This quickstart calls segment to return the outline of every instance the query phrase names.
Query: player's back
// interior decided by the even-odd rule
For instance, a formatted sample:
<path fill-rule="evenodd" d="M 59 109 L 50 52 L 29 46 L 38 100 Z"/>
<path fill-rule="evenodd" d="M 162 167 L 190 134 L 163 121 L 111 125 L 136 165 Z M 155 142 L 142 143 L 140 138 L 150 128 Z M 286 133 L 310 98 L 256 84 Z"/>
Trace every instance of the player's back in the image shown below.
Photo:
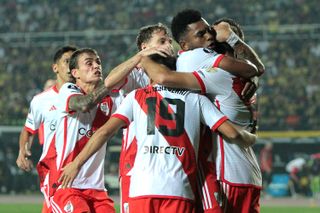
<path fill-rule="evenodd" d="M 214 102 L 225 115 L 227 115 L 230 120 L 239 125 L 244 126 L 249 126 L 252 122 L 251 110 L 250 105 L 244 102 L 241 98 L 241 92 L 245 86 L 245 81 L 238 77 L 218 67 L 221 60 L 224 56 L 206 48 L 198 48 L 193 50 L 182 52 L 178 58 L 177 63 L 177 71 L 188 72 L 194 72 L 203 86 L 202 91 L 208 98 Z"/>
<path fill-rule="evenodd" d="M 193 200 L 196 186 L 196 167 L 198 144 L 200 133 L 200 123 L 201 121 L 212 127 L 219 121 L 226 119 L 221 113 L 213 113 L 214 107 L 206 97 L 191 92 L 187 90 L 170 88 L 158 85 L 136 90 L 128 95 L 128 99 L 133 99 L 132 104 L 127 104 L 125 99 L 124 104 L 133 108 L 130 120 L 135 122 L 134 128 L 138 151 L 133 169 L 129 172 L 131 176 L 130 197 L 135 197 L 149 195 L 153 195 L 158 197 L 169 196 L 173 196 L 179 198 Z M 203 116 L 204 109 L 212 112 L 212 115 Z M 143 180 L 143 187 L 141 187 L 141 180 Z M 212 108 L 207 106 L 208 102 Z M 130 108 L 125 110 L 131 111 Z"/>
<path fill-rule="evenodd" d="M 197 78 L 202 88 L 202 92 L 206 94 L 209 99 L 213 101 L 220 111 L 226 115 L 234 123 L 246 128 L 250 131 L 250 126 L 253 121 L 250 106 L 245 103 L 240 97 L 241 92 L 244 87 L 244 82 L 239 78 L 217 67 L 224 56 L 205 48 L 199 48 L 197 49 L 185 52 L 180 55 L 177 62 L 177 70 L 191 70 L 195 71 L 194 74 Z M 223 142 L 223 139 L 218 136 L 218 151 L 216 160 L 217 170 L 217 175 L 218 179 L 225 180 L 231 183 L 250 185 L 261 186 L 261 172 L 256 158 L 254 152 L 251 147 L 245 149 L 233 144 Z"/>

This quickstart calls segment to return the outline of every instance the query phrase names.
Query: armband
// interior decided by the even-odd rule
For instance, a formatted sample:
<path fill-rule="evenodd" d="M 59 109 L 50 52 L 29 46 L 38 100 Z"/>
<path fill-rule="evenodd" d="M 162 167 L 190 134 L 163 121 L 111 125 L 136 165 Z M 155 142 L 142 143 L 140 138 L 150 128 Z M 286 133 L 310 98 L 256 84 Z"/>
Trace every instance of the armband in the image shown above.
<path fill-rule="evenodd" d="M 227 39 L 226 42 L 233 48 L 235 45 L 240 39 L 237 34 L 232 31 L 230 35 Z"/>

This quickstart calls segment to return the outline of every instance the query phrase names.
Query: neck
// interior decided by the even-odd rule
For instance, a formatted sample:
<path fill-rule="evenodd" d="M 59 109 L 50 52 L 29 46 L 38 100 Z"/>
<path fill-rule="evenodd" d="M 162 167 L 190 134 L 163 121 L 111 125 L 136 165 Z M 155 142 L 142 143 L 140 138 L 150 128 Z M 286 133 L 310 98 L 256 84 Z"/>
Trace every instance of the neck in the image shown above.
<path fill-rule="evenodd" d="M 61 79 L 57 78 L 56 82 L 56 86 L 57 90 L 61 90 L 60 89 L 64 83 L 67 83 Z"/>
<path fill-rule="evenodd" d="M 84 92 L 87 94 L 92 92 L 98 85 L 100 81 L 99 81 L 95 83 L 91 82 L 90 83 L 80 82 L 82 81 L 77 81 L 76 83 L 83 91 Z"/>

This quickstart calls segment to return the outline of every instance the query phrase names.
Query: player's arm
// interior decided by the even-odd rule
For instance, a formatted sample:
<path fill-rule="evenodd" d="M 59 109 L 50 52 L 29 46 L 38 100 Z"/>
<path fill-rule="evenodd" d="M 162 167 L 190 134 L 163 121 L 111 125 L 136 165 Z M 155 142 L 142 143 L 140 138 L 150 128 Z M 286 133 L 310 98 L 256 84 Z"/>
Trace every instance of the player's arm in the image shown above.
<path fill-rule="evenodd" d="M 265 70 L 265 68 L 262 62 L 254 50 L 237 36 L 232 30 L 229 24 L 225 22 L 221 22 L 218 24 L 213 26 L 216 32 L 216 37 L 217 41 L 222 42 L 226 42 L 233 48 L 235 52 L 236 58 L 240 59 L 244 59 L 248 60 L 255 65 L 258 71 L 259 76 L 263 74 Z"/>
<path fill-rule="evenodd" d="M 123 85 L 126 78 L 133 69 L 140 63 L 143 56 L 145 56 L 153 54 L 160 54 L 164 56 L 166 55 L 162 52 L 164 52 L 168 51 L 163 48 L 159 48 L 153 47 L 151 48 L 147 48 L 143 50 L 142 50 L 132 57 L 119 65 L 112 70 L 111 70 L 109 74 L 104 81 L 106 87 L 111 89 L 118 85 Z"/>
<path fill-rule="evenodd" d="M 72 162 L 68 164 L 62 169 L 63 171 L 59 179 L 62 188 L 70 187 L 73 181 L 77 175 L 81 168 L 84 163 L 106 143 L 121 127 L 125 126 L 125 122 L 119 118 L 111 117 L 106 123 L 95 132 L 82 150 Z"/>
<path fill-rule="evenodd" d="M 164 65 L 154 62 L 153 60 L 148 57 L 143 57 L 141 63 L 141 64 L 145 71 L 152 80 L 156 83 L 170 87 L 179 88 L 185 88 L 189 89 L 200 90 L 201 88 L 196 78 L 192 73 L 188 73 L 176 72 L 170 69 Z"/>
<path fill-rule="evenodd" d="M 255 144 L 257 137 L 257 136 L 253 134 L 248 132 L 249 131 L 244 130 L 237 126 L 233 124 L 229 121 L 226 121 L 220 125 L 217 129 L 219 132 L 223 134 L 223 138 L 224 136 L 227 140 L 225 141 L 230 141 L 230 142 L 238 145 L 242 147 L 246 148 Z"/>
<path fill-rule="evenodd" d="M 258 71 L 256 66 L 250 62 L 249 61 L 241 60 L 228 56 L 224 56 L 226 57 L 223 57 L 218 66 L 220 68 L 237 76 L 245 78 L 249 78 L 248 79 L 257 75 L 258 75 Z"/>
<path fill-rule="evenodd" d="M 21 169 L 25 171 L 31 171 L 32 167 L 33 169 L 33 164 L 31 160 L 29 158 L 31 155 L 31 146 L 33 142 L 34 138 L 34 135 L 29 132 L 24 128 L 21 131 L 19 138 L 19 153 L 16 162 L 17 166 Z"/>
<path fill-rule="evenodd" d="M 68 104 L 68 109 L 71 111 L 77 111 L 86 112 L 95 106 L 109 93 L 109 89 L 106 87 L 105 87 L 103 83 L 100 83 L 98 87 L 92 92 L 86 95 L 79 95 L 71 96 L 69 101 Z"/>

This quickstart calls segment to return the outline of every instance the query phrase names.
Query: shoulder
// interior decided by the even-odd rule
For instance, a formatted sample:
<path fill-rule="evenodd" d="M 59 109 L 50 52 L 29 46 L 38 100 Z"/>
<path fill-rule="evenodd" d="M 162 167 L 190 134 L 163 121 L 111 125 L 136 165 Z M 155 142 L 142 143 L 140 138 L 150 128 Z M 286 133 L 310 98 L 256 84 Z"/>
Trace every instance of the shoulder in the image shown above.
<path fill-rule="evenodd" d="M 63 84 L 61 88 L 60 89 L 59 93 L 62 93 L 66 91 L 77 93 L 81 93 L 81 91 L 80 86 L 79 88 L 76 84 L 67 82 L 68 83 Z"/>
<path fill-rule="evenodd" d="M 33 97 L 32 102 L 36 102 L 41 101 L 45 99 L 50 99 L 56 97 L 58 94 L 58 92 L 56 88 L 55 87 L 52 87 L 48 88 L 48 89 L 37 94 Z"/>

